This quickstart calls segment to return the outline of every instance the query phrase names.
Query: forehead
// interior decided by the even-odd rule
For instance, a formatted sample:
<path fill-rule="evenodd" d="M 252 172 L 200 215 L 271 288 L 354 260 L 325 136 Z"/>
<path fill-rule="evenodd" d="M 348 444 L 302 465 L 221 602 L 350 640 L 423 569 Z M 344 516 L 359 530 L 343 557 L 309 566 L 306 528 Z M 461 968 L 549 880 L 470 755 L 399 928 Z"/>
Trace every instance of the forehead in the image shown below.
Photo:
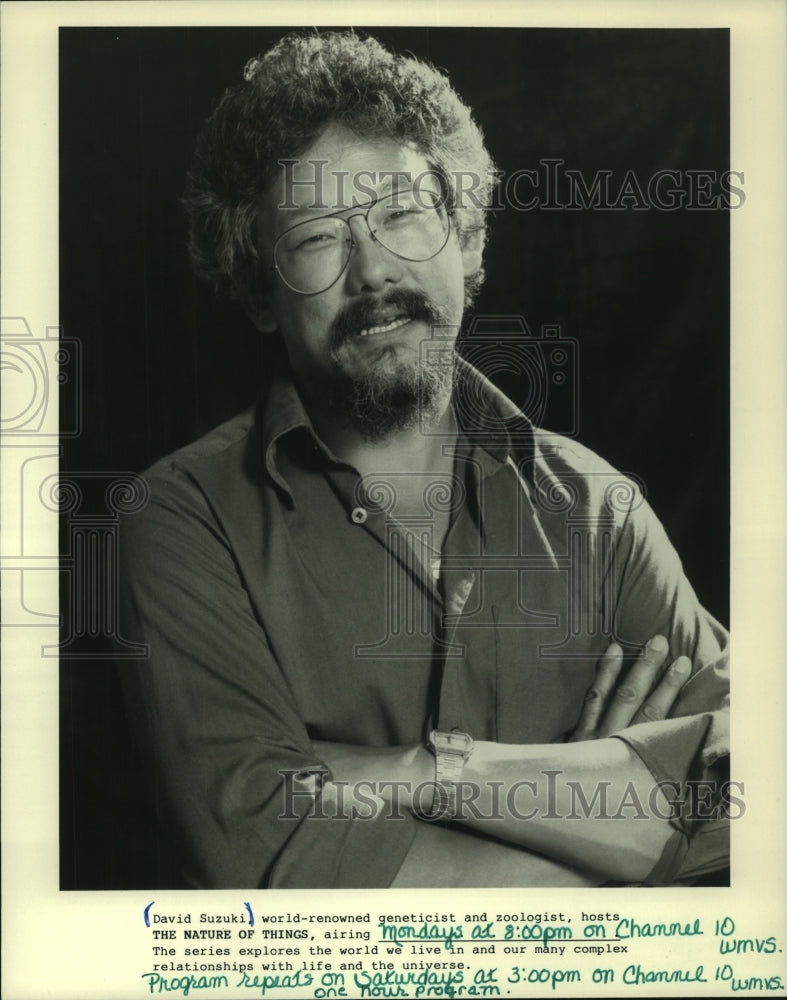
<path fill-rule="evenodd" d="M 439 182 L 425 157 L 412 146 L 389 138 L 364 138 L 341 126 L 331 125 L 321 135 L 297 160 L 286 160 L 281 163 L 275 180 L 267 193 L 263 207 L 266 222 L 278 233 L 307 218 L 365 204 L 395 189 L 416 186 L 424 190 L 439 191 Z"/>

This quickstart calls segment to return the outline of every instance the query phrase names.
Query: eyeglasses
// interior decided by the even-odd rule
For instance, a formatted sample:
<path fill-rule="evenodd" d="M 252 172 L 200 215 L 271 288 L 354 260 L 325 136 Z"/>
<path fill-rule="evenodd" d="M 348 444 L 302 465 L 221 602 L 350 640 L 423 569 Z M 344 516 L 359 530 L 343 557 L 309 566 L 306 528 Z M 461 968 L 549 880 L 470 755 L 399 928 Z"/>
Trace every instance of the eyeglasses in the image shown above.
<path fill-rule="evenodd" d="M 355 243 L 349 222 L 357 216 L 363 217 L 373 240 L 402 260 L 423 262 L 436 256 L 447 244 L 450 233 L 450 214 L 437 193 L 413 190 L 395 192 L 377 200 L 359 210 L 349 210 L 352 214 L 341 217 L 348 209 L 294 225 L 279 236 L 273 247 L 274 265 L 269 269 L 277 271 L 286 285 L 294 291 L 303 294 L 314 294 L 327 290 L 338 280 L 347 267 Z"/>

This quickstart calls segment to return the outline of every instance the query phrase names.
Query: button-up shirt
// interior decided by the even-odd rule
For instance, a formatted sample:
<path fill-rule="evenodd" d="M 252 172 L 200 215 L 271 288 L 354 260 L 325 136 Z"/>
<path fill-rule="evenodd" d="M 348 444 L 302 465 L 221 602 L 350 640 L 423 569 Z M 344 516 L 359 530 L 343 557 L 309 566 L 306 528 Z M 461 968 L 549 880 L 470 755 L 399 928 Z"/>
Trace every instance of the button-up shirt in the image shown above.
<path fill-rule="evenodd" d="M 701 607 L 664 532 L 636 485 L 576 442 L 537 430 L 480 374 L 462 362 L 453 404 L 458 431 L 441 444 L 453 458 L 453 474 L 436 478 L 425 493 L 423 517 L 397 511 L 397 476 L 364 476 L 335 457 L 316 434 L 285 366 L 279 366 L 257 405 L 146 472 L 151 500 L 123 524 L 121 557 L 123 637 L 147 643 L 149 659 L 121 667 L 133 723 L 152 773 L 162 821 L 174 841 L 187 883 L 195 887 L 286 886 L 387 886 L 395 877 L 414 835 L 415 818 L 314 819 L 314 797 L 292 794 L 291 775 L 308 776 L 325 769 L 312 741 L 383 747 L 422 743 L 433 726 L 462 729 L 478 740 L 531 744 L 561 742 L 576 724 L 599 657 L 614 638 L 632 658 L 655 633 L 669 637 L 671 658 L 688 655 L 694 668 L 667 720 L 630 727 L 618 734 L 638 753 L 658 782 L 719 779 L 727 752 L 725 632 Z M 716 866 L 724 852 L 724 824 L 675 819 L 676 832 L 653 878 L 661 882 Z M 450 516 L 441 552 L 433 544 L 434 514 Z"/>

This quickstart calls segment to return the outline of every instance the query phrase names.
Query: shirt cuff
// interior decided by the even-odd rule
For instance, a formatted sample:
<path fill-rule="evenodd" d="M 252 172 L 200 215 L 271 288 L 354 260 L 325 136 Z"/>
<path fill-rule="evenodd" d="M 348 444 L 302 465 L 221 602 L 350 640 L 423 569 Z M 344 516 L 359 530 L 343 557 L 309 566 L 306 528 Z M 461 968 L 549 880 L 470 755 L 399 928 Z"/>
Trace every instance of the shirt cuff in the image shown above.
<path fill-rule="evenodd" d="M 729 865 L 729 822 L 725 814 L 725 800 L 729 758 L 728 713 L 721 711 L 633 726 L 614 735 L 633 749 L 648 769 L 672 807 L 671 823 L 674 828 L 657 863 L 644 882 L 649 885 L 669 885 Z"/>
<path fill-rule="evenodd" d="M 342 808 L 338 808 L 332 784 L 328 783 L 315 795 L 314 806 L 301 817 L 296 828 L 273 865 L 267 884 L 267 888 L 387 888 L 394 881 L 415 836 L 415 818 L 405 811 L 383 809 L 368 818 L 356 817 Z"/>

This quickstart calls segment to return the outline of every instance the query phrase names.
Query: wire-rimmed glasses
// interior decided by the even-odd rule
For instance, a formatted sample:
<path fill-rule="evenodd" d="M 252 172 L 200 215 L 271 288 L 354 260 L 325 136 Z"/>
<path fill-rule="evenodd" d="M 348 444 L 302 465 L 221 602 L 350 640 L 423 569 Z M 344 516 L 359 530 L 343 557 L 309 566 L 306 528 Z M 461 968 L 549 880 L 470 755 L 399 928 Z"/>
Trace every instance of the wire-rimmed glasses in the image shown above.
<path fill-rule="evenodd" d="M 423 262 L 436 256 L 447 244 L 450 233 L 450 214 L 438 193 L 413 188 L 395 191 L 360 208 L 346 209 L 296 224 L 280 235 L 273 247 L 273 268 L 288 287 L 301 294 L 316 294 L 330 288 L 340 277 L 347 267 L 355 242 L 349 222 L 359 215 L 364 218 L 372 239 L 399 258 L 410 261 Z"/>

